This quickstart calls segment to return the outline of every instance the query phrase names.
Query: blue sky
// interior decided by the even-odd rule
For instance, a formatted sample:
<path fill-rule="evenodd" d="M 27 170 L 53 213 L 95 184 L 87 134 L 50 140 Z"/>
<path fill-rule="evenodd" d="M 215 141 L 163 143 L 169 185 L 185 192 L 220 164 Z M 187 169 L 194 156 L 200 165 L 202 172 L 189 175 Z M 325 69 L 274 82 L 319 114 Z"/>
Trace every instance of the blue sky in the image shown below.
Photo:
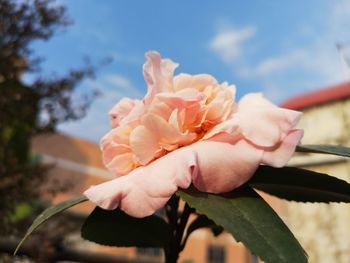
<path fill-rule="evenodd" d="M 220 82 L 226 81 L 237 86 L 238 98 L 248 92 L 261 92 L 277 104 L 292 96 L 349 79 L 350 75 L 349 69 L 336 47 L 336 43 L 350 43 L 350 0 L 332 0 L 289 1 L 267 0 L 237 1 L 197 1 L 193 0 L 171 1 L 151 0 L 147 1 L 97 0 L 60 0 L 67 8 L 73 24 L 69 27 L 56 33 L 54 37 L 47 42 L 36 42 L 33 46 L 36 53 L 45 58 L 42 68 L 46 74 L 66 72 L 69 68 L 83 66 L 85 56 L 89 56 L 93 63 L 98 64 L 108 57 L 113 59 L 112 63 L 100 67 L 95 80 L 85 81 L 79 88 L 80 92 L 98 88 L 102 94 L 93 104 L 87 116 L 80 121 L 59 126 L 60 131 L 97 142 L 104 133 L 108 131 L 108 110 L 123 96 L 141 98 L 147 89 L 142 76 L 142 65 L 144 61 L 144 53 L 149 50 L 157 50 L 163 55 L 181 64 L 176 73 L 184 72 L 192 74 L 208 73 L 216 77 Z M 344 49 L 345 57 L 350 52 Z"/>

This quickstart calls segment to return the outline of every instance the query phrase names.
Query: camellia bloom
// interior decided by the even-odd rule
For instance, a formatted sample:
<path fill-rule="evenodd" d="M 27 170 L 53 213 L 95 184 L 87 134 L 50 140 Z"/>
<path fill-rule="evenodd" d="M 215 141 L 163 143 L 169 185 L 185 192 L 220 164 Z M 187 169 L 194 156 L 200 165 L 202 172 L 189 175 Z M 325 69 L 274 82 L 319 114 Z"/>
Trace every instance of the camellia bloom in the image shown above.
<path fill-rule="evenodd" d="M 204 74 L 195 75 L 181 74 L 173 76 L 174 70 L 178 65 L 168 59 L 162 59 L 157 52 L 148 52 L 146 55 L 147 61 L 142 68 L 149 89 L 143 100 L 133 100 L 125 97 L 110 110 L 110 122 L 112 130 L 101 139 L 101 147 L 105 166 L 116 175 L 116 179 L 89 188 L 84 194 L 92 201 L 104 209 L 114 209 L 118 207 L 130 215 L 137 217 L 147 216 L 164 206 L 178 188 L 188 188 L 192 183 L 198 190 L 213 193 L 224 193 L 239 187 L 251 178 L 260 164 L 278 167 L 284 166 L 290 158 L 304 133 L 295 127 L 302 113 L 277 107 L 264 98 L 260 93 L 254 93 L 244 96 L 237 105 L 234 100 L 235 87 L 226 83 L 219 84 L 212 76 Z"/>

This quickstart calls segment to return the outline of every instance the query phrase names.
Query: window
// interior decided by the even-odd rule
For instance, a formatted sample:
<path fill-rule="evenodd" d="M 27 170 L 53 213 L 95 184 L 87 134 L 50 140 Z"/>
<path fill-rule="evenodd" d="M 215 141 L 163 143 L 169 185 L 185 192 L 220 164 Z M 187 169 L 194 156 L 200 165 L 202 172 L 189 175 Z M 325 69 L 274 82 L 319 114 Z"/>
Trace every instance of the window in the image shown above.
<path fill-rule="evenodd" d="M 210 263 L 223 263 L 225 262 L 226 254 L 225 248 L 221 246 L 214 246 L 210 245 L 208 248 L 207 255 L 207 262 Z"/>
<path fill-rule="evenodd" d="M 251 259 L 251 263 L 259 263 L 259 260 L 257 256 L 253 255 L 252 255 Z"/>
<path fill-rule="evenodd" d="M 161 255 L 161 249 L 159 248 L 148 248 L 138 247 L 137 250 L 137 254 L 140 256 L 156 257 L 160 257 Z"/>

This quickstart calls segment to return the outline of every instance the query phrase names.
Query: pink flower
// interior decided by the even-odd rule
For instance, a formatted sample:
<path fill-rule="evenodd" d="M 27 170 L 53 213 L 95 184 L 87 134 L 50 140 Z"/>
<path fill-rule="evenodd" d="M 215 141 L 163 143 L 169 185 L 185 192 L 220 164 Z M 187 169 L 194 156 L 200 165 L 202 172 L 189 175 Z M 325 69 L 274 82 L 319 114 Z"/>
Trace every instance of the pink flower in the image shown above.
<path fill-rule="evenodd" d="M 180 74 L 174 77 L 173 73 L 177 65 L 168 59 L 162 59 L 156 51 L 146 53 L 147 62 L 143 66 L 144 76 L 148 86 L 148 92 L 142 101 L 125 98 L 113 107 L 110 114 L 111 131 L 102 138 L 101 145 L 104 163 L 118 178 L 89 188 L 84 194 L 99 206 L 106 209 L 114 209 L 118 207 L 134 217 L 143 217 L 153 213 L 165 204 L 178 188 L 188 188 L 192 183 L 198 190 L 213 193 L 221 193 L 233 190 L 248 181 L 260 164 L 264 164 L 279 167 L 285 165 L 293 153 L 303 134 L 301 130 L 294 129 L 302 113 L 277 107 L 265 99 L 258 93 L 249 94 L 242 98 L 238 104 L 234 103 L 235 88 L 225 83 L 219 84 L 212 76 L 204 74 L 196 75 Z"/>

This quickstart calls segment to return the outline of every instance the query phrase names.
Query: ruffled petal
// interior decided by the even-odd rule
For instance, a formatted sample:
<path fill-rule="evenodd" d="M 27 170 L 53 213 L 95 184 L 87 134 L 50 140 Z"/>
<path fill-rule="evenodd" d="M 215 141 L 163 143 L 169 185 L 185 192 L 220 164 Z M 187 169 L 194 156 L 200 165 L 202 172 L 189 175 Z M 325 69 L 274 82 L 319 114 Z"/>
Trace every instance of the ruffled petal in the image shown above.
<path fill-rule="evenodd" d="M 268 101 L 259 93 L 252 93 L 245 96 L 239 101 L 237 113 L 233 116 L 241 129 L 243 136 L 256 145 L 263 147 L 273 147 L 287 136 L 290 130 L 294 129 L 302 114 L 296 111 L 280 108 Z"/>
<path fill-rule="evenodd" d="M 185 89 L 181 91 L 183 92 L 175 93 L 163 93 L 157 94 L 157 98 L 168 105 L 173 109 L 178 108 L 176 109 L 181 109 L 197 103 L 202 100 L 205 99 L 205 95 L 193 89 Z"/>
<path fill-rule="evenodd" d="M 177 143 L 179 135 L 174 127 L 162 118 L 156 115 L 152 114 L 148 114 L 143 117 L 141 122 L 152 134 L 156 139 L 158 142 L 162 143 L 166 143 L 173 144 Z"/>
<path fill-rule="evenodd" d="M 262 160 L 262 163 L 268 165 L 275 167 L 283 167 L 289 160 L 295 151 L 296 146 L 300 143 L 300 141 L 303 136 L 303 131 L 301 130 L 292 130 L 284 139 L 284 140 L 273 149 L 269 150 L 265 150 Z"/>
<path fill-rule="evenodd" d="M 137 122 L 141 116 L 145 113 L 146 108 L 143 102 L 143 101 L 138 100 L 134 100 L 134 106 L 127 116 L 124 118 L 120 120 L 120 126 L 130 124 L 134 122 Z"/>
<path fill-rule="evenodd" d="M 118 127 L 113 129 L 106 134 L 100 141 L 100 147 L 102 151 L 108 147 L 112 144 L 128 144 L 129 142 L 129 137 L 132 130 L 131 127 L 127 126 L 120 126 Z"/>
<path fill-rule="evenodd" d="M 154 159 L 159 148 L 157 137 L 148 129 L 144 126 L 140 125 L 134 129 L 130 135 L 130 147 L 133 153 L 134 153 L 137 160 L 141 165 L 145 165 L 149 163 L 152 159 Z"/>
<path fill-rule="evenodd" d="M 130 147 L 126 145 L 116 144 L 108 144 L 110 145 L 106 146 L 103 152 L 103 161 L 106 166 L 117 156 L 121 154 L 128 153 L 130 152 Z"/>
<path fill-rule="evenodd" d="M 128 115 L 133 108 L 135 104 L 135 101 L 130 99 L 131 98 L 124 97 L 126 98 L 122 98 L 110 111 L 109 114 L 110 124 L 111 128 L 115 128 L 119 126 L 120 121 Z"/>
<path fill-rule="evenodd" d="M 191 182 L 191 178 L 197 173 L 197 157 L 195 152 L 189 148 L 182 148 L 158 159 L 144 167 L 140 167 L 134 170 L 127 175 L 104 183 L 99 185 L 90 187 L 84 194 L 93 202 L 102 208 L 111 210 L 119 207 L 128 214 L 135 217 L 144 217 L 152 214 L 159 209 L 163 207 L 172 195 L 179 187 L 184 188 L 188 188 Z"/>
<path fill-rule="evenodd" d="M 154 51 L 146 52 L 145 58 L 146 56 L 147 62 L 143 66 L 143 72 L 144 78 L 148 86 L 148 92 L 144 98 L 144 102 L 147 106 L 151 102 L 156 94 L 162 92 L 173 92 L 173 74 L 175 70 L 179 65 L 168 59 L 162 59 L 159 53 Z"/>
<path fill-rule="evenodd" d="M 106 163 L 105 164 L 108 169 L 114 174 L 118 176 L 120 176 L 128 174 L 131 170 L 135 168 L 135 163 L 133 159 L 133 155 L 130 151 L 125 153 L 116 155 L 115 156 L 110 162 Z"/>
<path fill-rule="evenodd" d="M 239 124 L 235 118 L 233 118 L 221 123 L 220 123 L 204 135 L 203 140 L 211 140 L 209 139 L 221 133 L 224 133 L 235 137 L 240 136 L 241 132 L 241 130 L 239 126 Z"/>
<path fill-rule="evenodd" d="M 206 74 L 191 75 L 183 73 L 180 74 L 174 77 L 174 91 L 179 91 L 183 89 L 190 88 L 196 89 L 196 90 L 200 91 L 204 91 L 204 89 L 208 86 L 212 86 L 217 85 L 217 81 L 216 80 L 213 76 Z"/>

